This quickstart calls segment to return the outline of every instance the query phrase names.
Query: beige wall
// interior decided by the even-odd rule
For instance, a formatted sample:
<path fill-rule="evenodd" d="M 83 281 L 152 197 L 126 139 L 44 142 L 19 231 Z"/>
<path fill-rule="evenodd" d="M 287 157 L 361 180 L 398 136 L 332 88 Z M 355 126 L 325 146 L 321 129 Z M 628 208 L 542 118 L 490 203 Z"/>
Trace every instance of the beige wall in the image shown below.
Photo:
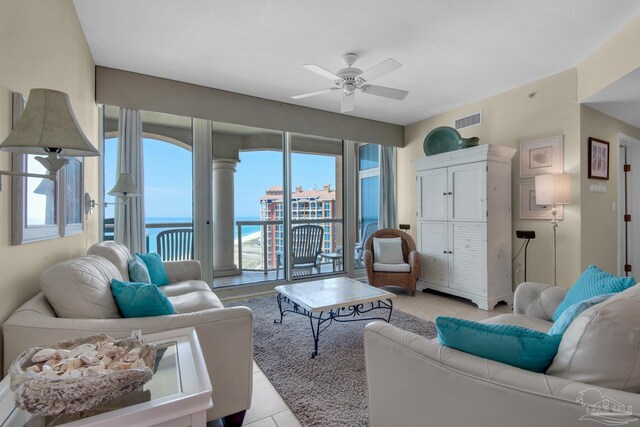
<path fill-rule="evenodd" d="M 581 206 L 582 210 L 581 229 L 582 233 L 581 250 L 581 265 L 584 269 L 590 264 L 596 264 L 601 268 L 612 273 L 618 273 L 617 257 L 618 253 L 618 219 L 623 213 L 618 210 L 618 138 L 620 133 L 640 140 L 640 129 L 634 127 L 586 106 L 581 106 L 581 158 L 584 165 L 581 172 Z M 610 142 L 610 181 L 594 180 L 588 179 L 588 137 L 593 137 Z M 592 184 L 605 185 L 607 189 L 605 193 L 589 191 Z M 612 208 L 615 202 L 616 208 Z"/>
<path fill-rule="evenodd" d="M 519 142 L 560 134 L 564 135 L 564 170 L 574 176 L 573 182 L 574 204 L 565 207 L 564 220 L 560 221 L 558 236 L 558 284 L 567 287 L 574 283 L 581 271 L 580 206 L 580 107 L 576 101 L 576 70 L 574 69 L 550 77 L 408 126 L 405 130 L 405 147 L 398 150 L 398 187 L 399 223 L 410 223 L 414 238 L 416 228 L 415 169 L 409 161 L 423 156 L 423 140 L 429 131 L 438 126 L 452 126 L 455 119 L 479 110 L 483 110 L 483 124 L 461 131 L 463 137 L 478 136 L 481 143 L 489 143 L 519 148 Z M 515 229 L 535 230 L 537 238 L 529 246 L 527 280 L 552 283 L 552 228 L 546 220 L 520 220 L 519 215 L 519 183 L 524 180 L 519 179 L 519 153 L 513 159 L 512 176 L 512 196 L 513 248 L 514 256 L 523 241 L 515 238 Z M 517 282 L 524 278 L 521 272 Z"/>
<path fill-rule="evenodd" d="M 578 100 L 582 102 L 590 96 L 596 93 L 625 75 L 640 67 L 640 17 L 638 17 L 601 46 L 592 54 L 577 66 L 578 74 Z"/>
<path fill-rule="evenodd" d="M 18 91 L 27 96 L 31 88 L 40 87 L 60 90 L 68 93 L 79 123 L 92 143 L 97 146 L 98 140 L 98 113 L 94 95 L 94 64 L 71 0 L 3 0 L 0 4 L 0 56 L 2 63 L 0 74 L 0 141 L 6 137 L 11 129 L 11 91 Z M 16 308 L 39 291 L 38 277 L 45 268 L 61 260 L 85 253 L 87 246 L 98 240 L 98 214 L 89 215 L 85 234 L 19 246 L 11 246 L 11 177 L 2 178 L 2 189 L 0 196 L 0 323 L 4 321 Z M 95 197 L 98 192 L 98 158 L 89 158 L 85 163 L 85 190 Z M 10 169 L 10 156 L 6 153 L 0 153 L 0 170 Z"/>

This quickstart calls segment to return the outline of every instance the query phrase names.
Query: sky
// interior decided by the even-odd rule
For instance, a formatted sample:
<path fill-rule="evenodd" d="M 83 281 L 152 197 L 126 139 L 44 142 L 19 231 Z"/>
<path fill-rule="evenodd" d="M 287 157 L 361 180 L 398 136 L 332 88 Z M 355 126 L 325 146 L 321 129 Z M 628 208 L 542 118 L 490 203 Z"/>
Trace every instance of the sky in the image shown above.
<path fill-rule="evenodd" d="M 145 138 L 143 143 L 145 164 L 145 209 L 147 218 L 192 218 L 192 166 L 191 151 L 166 142 Z M 269 151 L 249 151 L 240 153 L 240 162 L 237 166 L 235 176 L 235 218 L 259 219 L 259 200 L 267 188 L 276 185 L 283 185 L 283 152 Z M 329 156 L 292 153 L 292 187 L 301 186 L 306 189 L 313 188 L 321 188 L 328 183 L 335 189 L 335 157 Z M 105 140 L 105 188 L 108 192 L 115 184 L 116 147 L 115 138 Z M 109 207 L 105 212 L 105 217 L 113 217 L 113 207 Z M 113 197 L 107 196 L 107 202 L 114 202 Z"/>

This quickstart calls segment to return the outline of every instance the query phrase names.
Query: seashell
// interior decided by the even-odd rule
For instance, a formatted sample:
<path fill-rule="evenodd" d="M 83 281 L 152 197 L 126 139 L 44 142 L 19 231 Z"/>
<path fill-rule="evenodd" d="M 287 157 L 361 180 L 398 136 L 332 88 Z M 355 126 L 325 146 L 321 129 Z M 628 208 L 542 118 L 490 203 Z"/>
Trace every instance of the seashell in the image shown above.
<path fill-rule="evenodd" d="M 135 369 L 139 369 L 147 367 L 143 359 L 138 358 L 133 362 L 131 363 L 130 368 Z"/>
<path fill-rule="evenodd" d="M 59 359 L 66 359 L 70 357 L 70 352 L 69 350 L 61 349 L 57 349 L 55 353 L 55 357 Z"/>
<path fill-rule="evenodd" d="M 40 365 L 36 364 L 27 368 L 26 371 L 29 372 L 37 373 L 41 372 L 41 370 Z"/>
<path fill-rule="evenodd" d="M 51 367 L 52 367 L 58 364 L 59 363 L 59 359 L 58 359 L 52 358 L 54 359 L 50 359 L 45 362 L 44 365 Z"/>
<path fill-rule="evenodd" d="M 48 371 L 43 371 L 43 375 L 48 378 L 59 378 L 59 372 L 54 370 L 46 370 Z"/>
<path fill-rule="evenodd" d="M 53 370 L 53 369 L 50 365 L 44 364 L 41 368 L 41 372 L 47 372 Z"/>
<path fill-rule="evenodd" d="M 90 366 L 97 365 L 99 362 L 100 364 L 100 359 L 96 357 L 88 357 L 84 355 L 81 355 L 80 358 L 81 362 L 86 365 Z"/>
<path fill-rule="evenodd" d="M 126 354 L 122 359 L 126 362 L 134 362 L 134 361 L 139 359 L 140 355 L 140 349 L 138 348 L 134 348 Z"/>
<path fill-rule="evenodd" d="M 116 371 L 129 369 L 131 365 L 131 363 L 124 362 L 118 361 L 116 361 L 111 363 L 108 367 L 108 368 L 113 370 Z"/>
<path fill-rule="evenodd" d="M 105 353 L 106 356 L 111 358 L 112 359 L 116 359 L 123 355 L 125 351 L 121 348 L 117 347 L 113 347 L 108 349 Z"/>
<path fill-rule="evenodd" d="M 49 360 L 55 357 L 56 355 L 57 350 L 48 348 L 46 348 L 39 351 L 33 355 L 32 360 L 32 361 L 36 363 L 40 362 L 44 362 Z"/>
<path fill-rule="evenodd" d="M 71 358 L 69 359 L 65 359 L 61 361 L 53 367 L 54 370 L 63 371 L 69 371 L 73 369 L 76 369 L 82 366 L 82 362 L 80 359 L 76 358 Z"/>
<path fill-rule="evenodd" d="M 106 366 L 107 366 L 113 361 L 110 357 L 106 356 L 104 356 L 103 358 L 102 356 L 101 362 Z"/>
<path fill-rule="evenodd" d="M 92 351 L 96 350 L 96 346 L 97 345 L 85 343 L 87 344 L 82 344 L 78 346 L 71 350 L 70 349 L 69 357 L 77 357 L 84 353 L 88 351 Z"/>

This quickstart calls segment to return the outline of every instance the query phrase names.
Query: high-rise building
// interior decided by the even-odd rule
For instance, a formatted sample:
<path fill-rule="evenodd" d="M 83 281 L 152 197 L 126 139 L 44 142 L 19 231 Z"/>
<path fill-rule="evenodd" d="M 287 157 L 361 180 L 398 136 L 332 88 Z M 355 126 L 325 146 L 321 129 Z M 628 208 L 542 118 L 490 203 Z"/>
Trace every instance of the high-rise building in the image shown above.
<path fill-rule="evenodd" d="M 291 217 L 293 226 L 304 224 L 314 224 L 321 225 L 324 229 L 322 249 L 326 253 L 337 251 L 336 222 L 323 222 L 322 219 L 335 219 L 336 207 L 336 191 L 327 184 L 321 189 L 312 189 L 306 190 L 298 186 L 291 195 Z M 260 221 L 274 221 L 274 223 L 266 226 L 267 233 L 265 237 L 267 241 L 267 261 L 270 268 L 276 268 L 276 254 L 284 251 L 284 226 L 282 221 L 284 217 L 283 190 L 282 186 L 274 186 L 266 190 L 260 201 Z"/>

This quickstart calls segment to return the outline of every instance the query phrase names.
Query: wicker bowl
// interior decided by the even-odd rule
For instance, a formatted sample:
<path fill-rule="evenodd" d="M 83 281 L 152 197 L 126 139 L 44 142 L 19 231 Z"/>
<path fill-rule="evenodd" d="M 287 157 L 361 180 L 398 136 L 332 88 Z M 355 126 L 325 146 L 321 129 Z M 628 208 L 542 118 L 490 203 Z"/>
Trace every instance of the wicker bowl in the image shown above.
<path fill-rule="evenodd" d="M 140 347 L 140 357 L 147 367 L 141 368 L 132 368 L 109 372 L 94 376 L 82 376 L 74 378 L 50 378 L 38 373 L 27 371 L 29 367 L 35 365 L 31 358 L 38 352 L 46 348 L 71 350 L 82 344 L 96 344 L 102 340 L 111 339 L 107 335 L 99 334 L 71 340 L 64 341 L 49 347 L 36 347 L 28 349 L 15 359 L 9 370 L 11 390 L 14 391 L 16 405 L 29 412 L 41 415 L 49 415 L 68 414 L 86 410 L 111 400 L 124 393 L 136 390 L 152 378 L 156 355 L 156 349 L 154 345 L 147 345 L 134 338 L 127 338 L 113 341 L 115 345 L 127 351 Z"/>

